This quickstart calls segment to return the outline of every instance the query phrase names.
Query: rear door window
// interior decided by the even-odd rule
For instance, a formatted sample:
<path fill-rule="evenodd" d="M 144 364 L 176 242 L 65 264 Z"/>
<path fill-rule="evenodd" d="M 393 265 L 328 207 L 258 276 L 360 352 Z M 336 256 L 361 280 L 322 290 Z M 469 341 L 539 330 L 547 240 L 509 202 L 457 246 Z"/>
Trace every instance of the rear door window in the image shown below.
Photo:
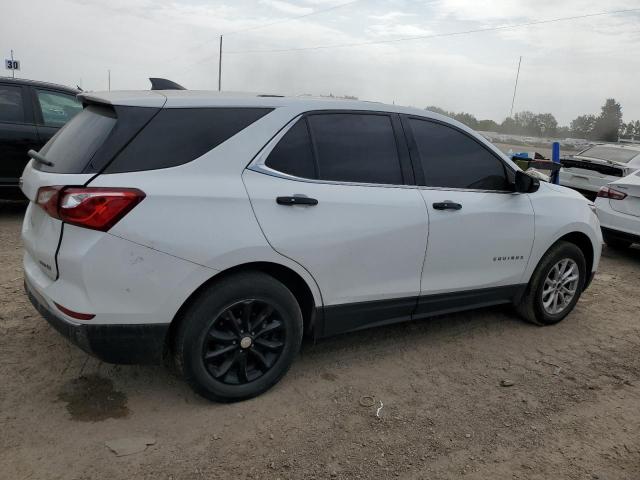
<path fill-rule="evenodd" d="M 106 169 L 104 173 L 115 173 L 140 171 L 173 167 L 187 163 L 201 156 L 224 142 L 270 112 L 272 108 L 171 108 L 161 110 L 149 123 L 127 146 Z"/>
<path fill-rule="evenodd" d="M 303 178 L 317 178 L 317 174 L 313 155 L 313 151 L 308 130 L 306 119 L 302 117 L 294 126 L 289 129 L 269 155 L 265 163 L 266 166 L 274 170 L 290 175 Z"/>
<path fill-rule="evenodd" d="M 24 105 L 22 93 L 22 88 L 19 86 L 0 84 L 0 122 L 19 123 L 25 123 L 25 118 Z"/>
<path fill-rule="evenodd" d="M 509 184 L 505 168 L 501 160 L 475 140 L 466 134 L 452 127 L 436 122 L 411 118 L 409 122 L 415 141 L 425 179 L 425 186 L 435 187 L 490 190 L 509 190 Z"/>
<path fill-rule="evenodd" d="M 82 110 L 82 105 L 74 95 L 48 90 L 36 89 L 37 100 L 40 108 L 44 125 L 54 127 L 61 127 Z"/>
<path fill-rule="evenodd" d="M 74 117 L 47 142 L 40 152 L 46 159 L 54 164 L 52 167 L 46 166 L 41 163 L 33 162 L 33 167 L 40 170 L 57 173 L 81 173 L 85 167 L 110 133 L 116 123 L 116 115 L 112 108 L 104 106 L 90 105 Z"/>
<path fill-rule="evenodd" d="M 328 113 L 326 114 L 312 114 L 307 117 L 317 158 L 319 178 L 325 180 L 365 183 L 388 184 L 402 184 L 403 180 L 397 146 L 390 116 L 384 114 L 346 113 Z"/>

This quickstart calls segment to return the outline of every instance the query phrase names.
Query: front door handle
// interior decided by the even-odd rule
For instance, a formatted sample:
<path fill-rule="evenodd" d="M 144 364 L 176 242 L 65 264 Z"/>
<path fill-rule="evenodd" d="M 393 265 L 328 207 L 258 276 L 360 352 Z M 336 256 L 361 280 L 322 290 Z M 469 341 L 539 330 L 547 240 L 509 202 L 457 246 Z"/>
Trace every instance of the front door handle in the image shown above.
<path fill-rule="evenodd" d="M 317 199 L 299 195 L 295 195 L 293 196 L 281 196 L 277 197 L 276 202 L 280 205 L 300 205 L 313 206 L 319 204 Z"/>
<path fill-rule="evenodd" d="M 445 200 L 444 202 L 439 202 L 433 203 L 433 208 L 437 210 L 458 210 L 462 209 L 462 205 L 458 203 L 453 202 L 449 200 Z"/>

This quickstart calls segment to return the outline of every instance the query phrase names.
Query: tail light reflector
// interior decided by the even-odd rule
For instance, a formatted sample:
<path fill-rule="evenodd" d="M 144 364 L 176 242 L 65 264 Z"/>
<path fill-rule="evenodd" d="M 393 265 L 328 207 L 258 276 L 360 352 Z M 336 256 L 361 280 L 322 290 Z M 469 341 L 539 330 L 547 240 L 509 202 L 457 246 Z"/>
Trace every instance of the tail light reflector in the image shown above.
<path fill-rule="evenodd" d="M 622 200 L 627 197 L 627 194 L 616 190 L 606 186 L 604 186 L 598 192 L 597 196 L 603 198 L 607 198 L 615 200 Z"/>
<path fill-rule="evenodd" d="M 76 319 L 83 320 L 90 320 L 94 318 L 96 316 L 93 314 L 89 314 L 76 312 L 65 307 L 59 304 L 54 302 L 56 307 L 62 312 L 68 316 L 69 316 Z"/>
<path fill-rule="evenodd" d="M 107 231 L 145 198 L 145 194 L 140 190 L 132 188 L 82 187 L 49 186 L 40 188 L 37 195 L 36 203 L 42 207 L 48 214 L 67 223 L 86 228 L 102 231 Z"/>

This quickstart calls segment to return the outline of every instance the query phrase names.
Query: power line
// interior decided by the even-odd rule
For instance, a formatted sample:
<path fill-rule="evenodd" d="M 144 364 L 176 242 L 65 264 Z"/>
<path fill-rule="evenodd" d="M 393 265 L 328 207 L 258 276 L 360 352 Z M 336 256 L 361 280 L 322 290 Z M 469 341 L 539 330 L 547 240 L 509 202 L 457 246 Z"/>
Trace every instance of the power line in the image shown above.
<path fill-rule="evenodd" d="M 348 2 L 336 5 L 323 9 L 315 10 L 309 13 L 303 14 L 298 16 L 290 17 L 279 20 L 269 23 L 252 27 L 249 27 L 242 29 L 222 34 L 225 36 L 232 35 L 265 28 L 290 21 L 296 20 L 338 9 L 352 4 L 357 2 L 361 0 L 353 0 Z"/>
<path fill-rule="evenodd" d="M 282 53 L 287 52 L 347 48 L 393 43 L 416 40 L 446 37 L 511 29 L 561 22 L 565 22 L 587 18 L 618 14 L 635 12 L 640 11 L 640 8 L 629 9 L 603 12 L 541 20 L 515 24 L 481 28 L 468 30 L 435 34 L 404 37 L 394 39 L 369 41 L 339 44 L 281 49 L 263 49 L 231 51 L 226 51 L 225 54 L 243 54 L 266 53 Z"/>
<path fill-rule="evenodd" d="M 260 25 L 245 28 L 225 33 L 219 34 L 219 36 L 228 36 L 269 27 L 275 25 L 304 18 L 334 10 L 335 10 L 352 4 L 362 0 L 351 0 L 351 1 L 323 9 L 315 10 L 309 13 L 297 16 L 284 18 L 276 21 Z M 211 44 L 211 41 L 207 41 L 199 44 L 191 50 L 198 50 Z"/>

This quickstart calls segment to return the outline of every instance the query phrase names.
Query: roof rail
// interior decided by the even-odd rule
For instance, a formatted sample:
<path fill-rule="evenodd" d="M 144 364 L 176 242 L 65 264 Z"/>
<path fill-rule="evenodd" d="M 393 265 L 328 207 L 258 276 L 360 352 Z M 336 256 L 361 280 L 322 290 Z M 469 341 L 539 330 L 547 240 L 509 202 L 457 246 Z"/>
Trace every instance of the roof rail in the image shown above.
<path fill-rule="evenodd" d="M 150 77 L 149 79 L 151 83 L 151 90 L 186 90 L 184 87 L 170 80 L 162 78 Z"/>

